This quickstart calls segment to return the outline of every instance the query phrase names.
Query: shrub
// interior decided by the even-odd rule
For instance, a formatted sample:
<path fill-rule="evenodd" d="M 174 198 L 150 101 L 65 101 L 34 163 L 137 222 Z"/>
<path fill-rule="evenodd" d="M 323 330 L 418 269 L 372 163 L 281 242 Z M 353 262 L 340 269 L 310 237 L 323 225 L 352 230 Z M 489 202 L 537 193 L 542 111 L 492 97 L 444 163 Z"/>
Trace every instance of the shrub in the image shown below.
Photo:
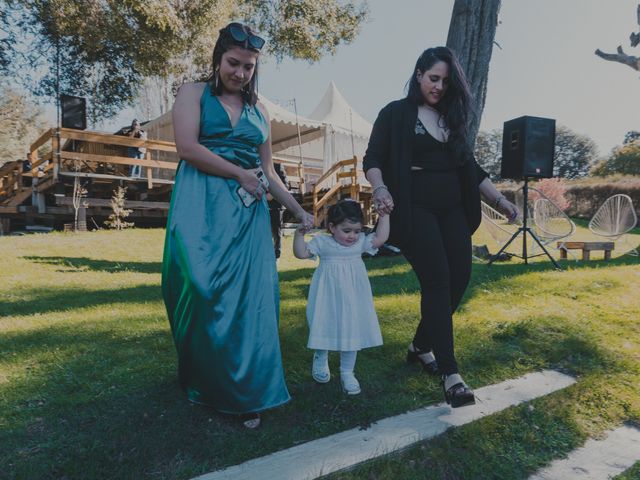
<path fill-rule="evenodd" d="M 636 140 L 614 149 L 611 156 L 595 165 L 591 170 L 591 174 L 602 177 L 614 174 L 640 175 L 640 140 Z"/>
<path fill-rule="evenodd" d="M 125 209 L 126 188 L 119 186 L 114 192 L 111 202 L 112 213 L 104 223 L 108 227 L 112 229 L 121 230 L 135 226 L 133 222 L 126 222 L 125 220 L 133 210 Z"/>
<path fill-rule="evenodd" d="M 571 203 L 566 197 L 567 187 L 562 178 L 549 178 L 547 179 L 543 179 L 537 182 L 534 187 L 555 204 L 563 211 L 570 207 Z M 530 196 L 533 201 L 537 200 L 540 196 L 535 190 L 531 190 Z"/>

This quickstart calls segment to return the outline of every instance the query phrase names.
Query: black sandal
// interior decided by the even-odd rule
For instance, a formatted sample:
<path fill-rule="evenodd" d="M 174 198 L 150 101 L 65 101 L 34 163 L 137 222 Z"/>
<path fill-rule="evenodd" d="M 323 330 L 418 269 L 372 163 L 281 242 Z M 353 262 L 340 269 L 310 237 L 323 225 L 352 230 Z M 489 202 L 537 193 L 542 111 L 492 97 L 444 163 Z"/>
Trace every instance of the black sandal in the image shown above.
<path fill-rule="evenodd" d="M 475 397 L 473 391 L 463 382 L 456 383 L 448 389 L 445 389 L 445 377 L 444 375 L 441 382 L 443 389 L 446 403 L 451 405 L 452 408 L 456 408 L 475 404 Z"/>
<path fill-rule="evenodd" d="M 412 364 L 418 362 L 422 367 L 424 371 L 431 375 L 438 375 L 439 373 L 438 365 L 436 359 L 430 362 L 426 362 L 419 356 L 427 352 L 421 351 L 411 344 L 414 349 L 413 351 L 409 349 L 407 351 L 407 358 L 406 356 L 407 363 Z"/>
<path fill-rule="evenodd" d="M 254 430 L 260 427 L 261 423 L 261 417 L 259 413 L 249 413 L 245 414 L 241 414 L 240 419 L 244 427 L 250 430 Z"/>

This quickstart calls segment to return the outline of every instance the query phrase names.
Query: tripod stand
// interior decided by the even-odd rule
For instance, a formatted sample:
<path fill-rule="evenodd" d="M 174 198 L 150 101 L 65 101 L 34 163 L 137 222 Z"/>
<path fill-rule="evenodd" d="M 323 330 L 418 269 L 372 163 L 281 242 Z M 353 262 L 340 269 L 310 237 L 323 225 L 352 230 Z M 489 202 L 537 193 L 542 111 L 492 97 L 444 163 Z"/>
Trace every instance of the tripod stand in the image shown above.
<path fill-rule="evenodd" d="M 523 223 L 499 251 L 489 259 L 488 265 L 492 264 L 521 233 L 523 237 L 522 250 L 522 255 L 512 255 L 524 260 L 524 264 L 528 264 L 528 258 L 532 258 L 538 256 L 543 255 L 543 253 L 532 255 L 527 255 L 527 246 L 526 237 L 528 233 L 531 237 L 540 247 L 554 265 L 556 269 L 561 270 L 561 268 L 554 258 L 549 253 L 540 240 L 528 225 L 528 177 L 524 176 L 523 195 Z"/>

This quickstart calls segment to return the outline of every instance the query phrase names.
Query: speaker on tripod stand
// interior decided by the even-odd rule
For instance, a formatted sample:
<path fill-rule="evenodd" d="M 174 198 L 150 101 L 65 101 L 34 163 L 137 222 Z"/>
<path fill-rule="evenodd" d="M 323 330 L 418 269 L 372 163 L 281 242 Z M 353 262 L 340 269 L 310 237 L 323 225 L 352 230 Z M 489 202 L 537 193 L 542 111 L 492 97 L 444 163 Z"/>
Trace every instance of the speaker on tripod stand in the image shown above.
<path fill-rule="evenodd" d="M 501 176 L 504 179 L 523 180 L 523 223 L 496 255 L 489 260 L 490 265 L 521 233 L 523 237 L 522 255 L 513 255 L 523 259 L 526 265 L 532 256 L 527 254 L 526 235 L 530 235 L 552 262 L 557 269 L 561 268 L 528 225 L 528 178 L 553 178 L 553 167 L 555 144 L 555 120 L 545 118 L 529 116 L 523 116 L 518 118 L 504 122 L 502 151 Z"/>

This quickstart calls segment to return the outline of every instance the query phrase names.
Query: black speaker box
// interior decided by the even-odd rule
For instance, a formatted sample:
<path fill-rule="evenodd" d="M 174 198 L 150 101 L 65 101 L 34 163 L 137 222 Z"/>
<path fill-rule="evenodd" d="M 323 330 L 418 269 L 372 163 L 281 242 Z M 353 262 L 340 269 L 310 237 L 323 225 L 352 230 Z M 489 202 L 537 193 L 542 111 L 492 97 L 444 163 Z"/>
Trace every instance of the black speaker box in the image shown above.
<path fill-rule="evenodd" d="M 504 123 L 502 152 L 501 175 L 502 179 L 513 179 L 518 180 L 524 177 L 549 178 L 553 177 L 553 168 L 555 141 L 555 120 L 544 118 L 528 116 L 523 116 Z"/>
<path fill-rule="evenodd" d="M 86 129 L 86 99 L 82 97 L 78 97 L 66 95 L 61 95 L 60 99 L 61 103 L 62 127 L 82 130 Z"/>

